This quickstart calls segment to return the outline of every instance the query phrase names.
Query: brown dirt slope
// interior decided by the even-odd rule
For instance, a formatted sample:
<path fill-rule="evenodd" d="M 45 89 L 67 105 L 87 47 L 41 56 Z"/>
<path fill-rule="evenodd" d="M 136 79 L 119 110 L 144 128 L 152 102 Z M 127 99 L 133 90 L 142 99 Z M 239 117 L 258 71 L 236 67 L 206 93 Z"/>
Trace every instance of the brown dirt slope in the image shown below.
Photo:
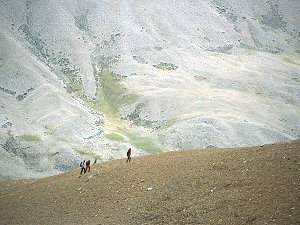
<path fill-rule="evenodd" d="M 290 142 L 251 148 L 229 149 L 210 149 L 195 151 L 172 152 L 133 159 L 131 163 L 126 163 L 124 159 L 93 165 L 91 172 L 79 177 L 79 169 L 68 173 L 43 179 L 33 180 L 5 181 L 0 182 L 0 224 L 7 224 L 240 224 L 300 224 L 300 181 L 300 140 Z"/>

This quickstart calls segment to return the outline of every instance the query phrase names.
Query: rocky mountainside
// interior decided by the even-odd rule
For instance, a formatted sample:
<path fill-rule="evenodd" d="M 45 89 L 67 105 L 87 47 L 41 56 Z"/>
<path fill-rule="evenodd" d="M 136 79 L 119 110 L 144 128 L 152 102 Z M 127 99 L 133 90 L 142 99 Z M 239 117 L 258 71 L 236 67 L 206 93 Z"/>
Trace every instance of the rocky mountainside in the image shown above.
<path fill-rule="evenodd" d="M 208 0 L 204 1 L 110 0 L 74 0 L 58 1 L 11 0 L 0 2 L 0 143 L 1 163 L 0 178 L 40 177 L 54 174 L 74 168 L 82 158 L 96 158 L 100 161 L 121 158 L 129 147 L 133 148 L 137 156 L 172 150 L 201 148 L 250 146 L 296 139 L 300 137 L 300 26 L 299 22 L 300 4 L 298 0 L 284 1 L 234 1 Z"/>
<path fill-rule="evenodd" d="M 209 149 L 194 151 L 183 151 L 163 153 L 143 157 L 133 158 L 130 163 L 126 163 L 126 159 L 115 160 L 91 166 L 91 171 L 79 177 L 79 169 L 67 173 L 41 179 L 33 180 L 4 181 L 0 182 L 0 216 L 2 224 L 96 224 L 224 224 L 284 224 L 295 225 L 300 223 L 300 214 L 299 201 L 300 157 L 299 152 L 300 140 L 294 142 L 266 145 L 258 147 L 237 149 Z"/>

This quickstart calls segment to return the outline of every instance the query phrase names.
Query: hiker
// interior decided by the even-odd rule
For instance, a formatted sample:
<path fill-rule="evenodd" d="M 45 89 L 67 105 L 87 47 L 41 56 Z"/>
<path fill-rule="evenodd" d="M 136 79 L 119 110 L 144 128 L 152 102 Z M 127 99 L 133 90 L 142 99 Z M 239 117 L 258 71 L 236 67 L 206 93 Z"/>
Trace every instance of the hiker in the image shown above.
<path fill-rule="evenodd" d="M 94 163 L 95 165 L 97 161 L 97 158 L 95 158 Z"/>
<path fill-rule="evenodd" d="M 85 160 L 83 160 L 82 162 L 81 160 L 80 166 L 81 170 L 80 174 L 81 176 L 83 171 L 85 174 L 86 170 L 85 165 Z"/>
<path fill-rule="evenodd" d="M 125 162 L 130 162 L 131 160 L 131 148 L 129 148 L 127 152 L 127 161 Z"/>
<path fill-rule="evenodd" d="M 86 166 L 85 173 L 88 169 L 88 172 L 90 172 L 90 160 L 87 160 L 86 162 Z"/>

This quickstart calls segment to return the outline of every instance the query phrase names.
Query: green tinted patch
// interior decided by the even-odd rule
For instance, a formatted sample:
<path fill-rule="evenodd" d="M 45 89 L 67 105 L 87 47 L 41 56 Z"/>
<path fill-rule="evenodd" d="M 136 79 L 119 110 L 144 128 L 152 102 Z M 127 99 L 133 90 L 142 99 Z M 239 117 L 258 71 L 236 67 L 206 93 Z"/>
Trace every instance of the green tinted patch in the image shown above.
<path fill-rule="evenodd" d="M 74 78 L 70 78 L 69 83 L 68 82 L 67 88 L 70 93 L 74 93 L 76 95 L 80 97 L 83 97 L 84 95 L 83 87 L 82 83 L 78 81 Z"/>
<path fill-rule="evenodd" d="M 19 138 L 25 141 L 29 141 L 33 142 L 37 141 L 41 141 L 40 137 L 39 137 L 35 135 L 21 135 L 23 136 L 19 136 Z"/>
<path fill-rule="evenodd" d="M 160 128 L 158 129 L 163 130 L 171 127 L 177 123 L 178 123 L 179 119 L 177 118 L 174 118 L 170 119 L 164 122 Z"/>
<path fill-rule="evenodd" d="M 97 154 L 91 151 L 90 149 L 86 148 L 82 147 L 84 148 L 80 148 L 76 147 L 78 148 L 74 148 L 75 151 L 83 157 L 87 159 L 90 159 L 95 158 L 100 159 L 101 157 Z"/>
<path fill-rule="evenodd" d="M 149 137 L 143 136 L 141 136 L 138 134 L 133 133 L 129 132 L 125 132 L 125 134 L 128 138 L 130 143 L 134 146 L 142 150 L 151 154 L 157 153 L 162 151 L 157 145 L 154 141 L 154 140 Z"/>
<path fill-rule="evenodd" d="M 110 133 L 112 134 L 107 134 L 106 137 L 110 140 L 114 141 L 123 142 L 124 141 L 124 137 L 120 135 L 115 133 Z"/>
<path fill-rule="evenodd" d="M 166 63 L 160 62 L 159 64 L 155 65 L 153 65 L 153 67 L 164 70 L 175 70 L 179 67 L 171 63 Z"/>
<path fill-rule="evenodd" d="M 285 56 L 284 61 L 290 64 L 297 65 L 295 66 L 300 66 L 300 63 L 298 63 L 287 57 L 286 58 Z"/>
<path fill-rule="evenodd" d="M 109 134 L 105 136 L 112 141 L 117 141 L 121 142 L 125 141 L 142 150 L 149 153 L 156 153 L 162 151 L 151 137 L 141 136 L 140 134 L 131 132 L 129 127 L 125 121 L 121 120 L 118 114 L 118 109 L 122 106 L 136 101 L 139 99 L 139 95 L 129 93 L 125 86 L 121 81 L 120 76 L 110 71 L 108 67 L 104 67 L 99 71 L 95 66 L 95 79 L 97 83 L 97 102 L 99 103 L 88 102 L 89 106 L 95 110 L 100 111 L 104 114 L 105 118 L 108 122 L 106 126 L 109 130 L 115 131 L 115 133 Z"/>
<path fill-rule="evenodd" d="M 107 68 L 103 68 L 99 71 L 95 72 L 95 76 L 97 83 L 98 90 L 97 95 L 97 99 L 101 102 L 98 106 L 98 108 L 102 111 L 107 114 L 117 114 L 119 107 L 125 104 L 136 101 L 139 97 L 139 96 L 135 94 L 127 93 L 127 89 L 126 89 L 125 85 L 122 84 L 118 75 L 112 72 Z"/>

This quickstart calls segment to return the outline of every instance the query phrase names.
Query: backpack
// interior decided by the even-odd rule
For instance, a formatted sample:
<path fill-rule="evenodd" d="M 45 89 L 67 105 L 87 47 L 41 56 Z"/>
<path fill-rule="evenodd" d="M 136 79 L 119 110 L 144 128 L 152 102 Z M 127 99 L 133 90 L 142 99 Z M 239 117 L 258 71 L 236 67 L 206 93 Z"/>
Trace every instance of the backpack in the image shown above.
<path fill-rule="evenodd" d="M 84 168 L 84 165 L 85 161 L 83 161 L 80 163 L 80 167 L 83 168 Z"/>

